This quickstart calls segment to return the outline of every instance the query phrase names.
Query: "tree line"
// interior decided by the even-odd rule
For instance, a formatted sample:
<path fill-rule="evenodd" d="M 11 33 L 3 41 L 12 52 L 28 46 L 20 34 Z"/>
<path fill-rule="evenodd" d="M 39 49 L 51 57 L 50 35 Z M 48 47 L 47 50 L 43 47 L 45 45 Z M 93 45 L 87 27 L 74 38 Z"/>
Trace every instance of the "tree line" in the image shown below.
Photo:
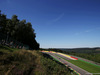
<path fill-rule="evenodd" d="M 33 27 L 32 29 L 32 24 L 30 22 L 26 22 L 26 20 L 25 19 L 21 21 L 19 20 L 17 15 L 13 15 L 11 19 L 8 19 L 5 14 L 1 14 L 1 10 L 0 12 L 0 31 L 1 33 L 6 35 L 7 36 L 12 38 L 22 43 L 27 45 L 32 49 L 39 49 L 39 43 L 37 43 L 36 39 L 35 41 L 36 33 L 34 31 Z"/>

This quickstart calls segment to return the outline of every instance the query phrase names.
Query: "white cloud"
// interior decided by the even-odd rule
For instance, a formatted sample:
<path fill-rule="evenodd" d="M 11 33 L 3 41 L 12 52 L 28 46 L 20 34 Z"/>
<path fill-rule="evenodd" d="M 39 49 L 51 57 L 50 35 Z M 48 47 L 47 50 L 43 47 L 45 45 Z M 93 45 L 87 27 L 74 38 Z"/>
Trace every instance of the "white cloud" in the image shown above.
<path fill-rule="evenodd" d="M 64 13 L 62 13 L 62 14 L 57 17 L 57 18 L 53 20 L 55 22 L 61 19 L 64 15 Z"/>
<path fill-rule="evenodd" d="M 74 34 L 77 35 L 81 34 L 81 32 L 77 32 L 77 33 Z"/>
<path fill-rule="evenodd" d="M 61 20 L 61 19 L 64 15 L 64 13 L 63 13 L 58 16 L 58 17 L 47 22 L 46 21 L 46 25 L 51 25 L 51 24 L 60 20 Z"/>
<path fill-rule="evenodd" d="M 89 29 L 82 32 L 79 32 L 75 33 L 75 35 L 79 35 L 84 33 L 88 33 L 98 30 L 100 30 L 100 28 L 96 28 L 92 29 Z"/>
<path fill-rule="evenodd" d="M 85 32 L 87 33 L 93 31 L 91 30 L 86 30 Z"/>

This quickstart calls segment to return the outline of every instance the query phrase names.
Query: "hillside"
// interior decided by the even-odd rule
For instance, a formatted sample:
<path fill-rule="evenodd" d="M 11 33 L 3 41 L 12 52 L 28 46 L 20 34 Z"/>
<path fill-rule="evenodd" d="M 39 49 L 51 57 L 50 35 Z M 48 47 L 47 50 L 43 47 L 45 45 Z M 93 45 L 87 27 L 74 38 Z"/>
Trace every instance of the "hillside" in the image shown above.
<path fill-rule="evenodd" d="M 58 62 L 54 60 L 52 60 L 54 59 L 45 54 L 43 54 L 38 51 L 24 50 L 20 49 L 10 48 L 5 46 L 1 46 L 0 44 L 0 74 L 3 75 L 52 75 L 50 74 L 55 75 L 62 75 L 60 74 L 66 75 L 70 75 L 70 73 L 66 67 L 62 64 L 61 64 Z"/>

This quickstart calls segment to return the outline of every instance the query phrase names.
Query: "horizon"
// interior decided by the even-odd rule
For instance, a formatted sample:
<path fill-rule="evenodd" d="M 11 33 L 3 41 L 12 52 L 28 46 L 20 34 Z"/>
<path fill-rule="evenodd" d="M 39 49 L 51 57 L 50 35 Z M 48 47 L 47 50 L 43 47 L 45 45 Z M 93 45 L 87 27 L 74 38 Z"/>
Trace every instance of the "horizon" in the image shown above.
<path fill-rule="evenodd" d="M 100 48 L 100 47 L 77 47 L 75 48 L 40 48 L 43 49 L 79 49 L 90 48 Z"/>
<path fill-rule="evenodd" d="M 83 1 L 77 0 L 78 1 L 72 0 L 29 0 L 31 1 L 27 0 L 0 0 L 0 7 L 1 13 L 3 13 L 8 16 L 6 17 L 11 19 L 12 15 L 16 14 L 17 15 L 19 20 L 27 19 L 26 20 L 26 22 L 31 22 L 33 30 L 34 29 L 35 29 L 36 37 L 36 41 L 40 44 L 40 48 L 70 48 L 87 47 L 92 47 L 90 48 L 96 47 L 100 47 L 100 0 L 81 0 Z"/>

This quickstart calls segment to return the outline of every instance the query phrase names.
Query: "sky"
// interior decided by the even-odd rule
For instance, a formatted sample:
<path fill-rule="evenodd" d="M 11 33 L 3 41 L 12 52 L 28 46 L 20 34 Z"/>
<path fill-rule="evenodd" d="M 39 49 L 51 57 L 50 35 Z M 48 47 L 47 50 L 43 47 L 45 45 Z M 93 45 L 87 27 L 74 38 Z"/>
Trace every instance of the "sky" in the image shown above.
<path fill-rule="evenodd" d="M 12 15 L 16 14 L 20 20 L 26 19 L 27 22 L 31 22 L 32 24 L 32 26 L 35 31 L 36 35 L 36 39 L 39 44 L 40 44 L 40 48 L 70 48 L 87 47 L 100 47 L 100 0 L 0 0 L 0 9 L 2 12 L 3 13 L 7 15 L 7 18 L 11 18 L 12 16 Z"/>

